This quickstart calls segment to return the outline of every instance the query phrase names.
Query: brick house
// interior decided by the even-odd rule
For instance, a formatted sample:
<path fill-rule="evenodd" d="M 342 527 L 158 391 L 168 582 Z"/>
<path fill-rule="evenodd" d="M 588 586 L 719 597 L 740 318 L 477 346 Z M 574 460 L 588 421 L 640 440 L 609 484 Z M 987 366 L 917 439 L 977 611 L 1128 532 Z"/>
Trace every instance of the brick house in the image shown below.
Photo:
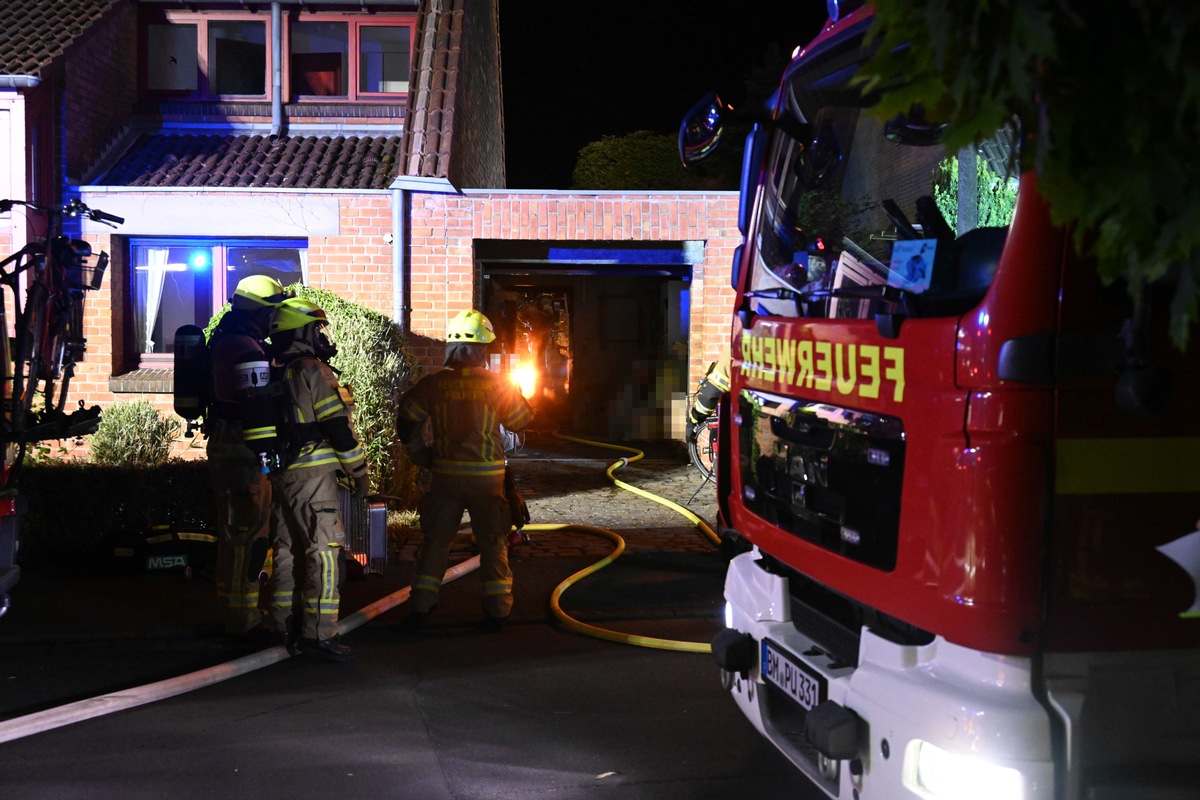
<path fill-rule="evenodd" d="M 173 330 L 185 323 L 204 325 L 244 274 L 259 272 L 324 288 L 387 315 L 401 325 L 424 364 L 440 363 L 444 325 L 460 309 L 479 306 L 498 324 L 503 350 L 496 359 L 506 370 L 528 355 L 540 357 L 566 429 L 618 439 L 679 437 L 683 395 L 716 357 L 728 331 L 730 263 L 739 242 L 734 193 L 634 193 L 507 190 L 497 0 L 194 2 L 151 0 L 8 0 L 0 10 L 0 143 L 12 158 L 0 164 L 0 195 L 56 203 L 72 196 L 127 220 L 116 229 L 86 222 L 77 234 L 113 257 L 103 289 L 89 295 L 85 321 L 88 349 L 72 383 L 72 398 L 102 405 L 141 398 L 170 413 Z M 0 258 L 21 246 L 29 235 L 25 218 L 15 213 L 0 219 Z"/>

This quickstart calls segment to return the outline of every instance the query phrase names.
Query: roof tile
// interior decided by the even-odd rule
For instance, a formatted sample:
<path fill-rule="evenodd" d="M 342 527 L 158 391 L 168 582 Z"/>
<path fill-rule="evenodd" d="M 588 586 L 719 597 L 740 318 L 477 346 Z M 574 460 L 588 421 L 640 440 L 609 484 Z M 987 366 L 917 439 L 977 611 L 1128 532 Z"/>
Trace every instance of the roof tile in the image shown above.
<path fill-rule="evenodd" d="M 37 75 L 120 0 L 3 0 L 0 4 L 0 74 L 15 75 Z"/>
<path fill-rule="evenodd" d="M 306 136 L 275 137 L 254 135 L 176 135 L 159 133 L 142 137 L 98 183 L 115 186 L 168 187 L 185 188 L 274 187 L 309 189 L 382 189 L 388 187 L 397 174 L 400 136 Z"/>

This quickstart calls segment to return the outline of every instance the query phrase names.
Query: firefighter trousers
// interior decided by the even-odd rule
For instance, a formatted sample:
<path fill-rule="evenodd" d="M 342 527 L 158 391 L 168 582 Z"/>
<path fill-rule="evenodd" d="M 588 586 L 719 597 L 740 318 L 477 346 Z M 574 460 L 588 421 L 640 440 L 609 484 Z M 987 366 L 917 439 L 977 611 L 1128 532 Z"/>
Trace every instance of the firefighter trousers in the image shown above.
<path fill-rule="evenodd" d="M 503 618 L 508 616 L 512 607 L 512 573 L 508 562 L 507 535 L 512 526 L 509 506 L 503 492 L 503 476 L 451 476 L 434 473 L 430 488 L 420 504 L 419 511 L 423 537 L 416 562 L 411 595 L 412 608 L 419 612 L 429 612 L 437 602 L 443 577 L 448 564 L 450 545 L 460 525 L 464 510 L 469 515 L 472 531 L 480 553 L 480 576 L 483 583 L 485 611 L 489 616 Z"/>
<path fill-rule="evenodd" d="M 226 454 L 212 446 L 219 432 L 210 441 L 208 463 L 211 482 L 217 506 L 218 551 L 215 576 L 225 632 L 231 636 L 243 634 L 261 623 L 258 574 L 269 547 L 272 490 L 270 483 L 249 451 L 242 444 L 239 429 L 233 442 L 242 452 L 232 448 Z"/>
<path fill-rule="evenodd" d="M 333 471 L 309 468 L 275 474 L 272 481 L 274 495 L 273 514 L 274 551 L 271 584 L 271 628 L 278 630 L 298 631 L 301 638 L 323 640 L 336 636 L 340 598 L 338 582 L 341 551 L 345 543 L 344 529 L 340 517 L 337 481 Z"/>

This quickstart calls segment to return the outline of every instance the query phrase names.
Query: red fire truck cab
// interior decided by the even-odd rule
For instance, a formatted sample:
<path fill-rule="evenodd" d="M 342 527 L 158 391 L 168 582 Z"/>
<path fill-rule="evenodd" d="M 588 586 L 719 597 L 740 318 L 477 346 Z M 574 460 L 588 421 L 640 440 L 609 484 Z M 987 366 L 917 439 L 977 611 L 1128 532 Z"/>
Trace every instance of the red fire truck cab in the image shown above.
<path fill-rule="evenodd" d="M 718 486 L 723 533 L 749 545 L 730 562 L 726 580 L 727 628 L 712 643 L 725 685 L 751 723 L 831 798 L 1021 798 L 1200 798 L 1200 383 L 1196 348 L 1183 354 L 1167 340 L 1166 304 L 1152 286 L 1135 306 L 1125 286 L 1105 286 L 1050 217 L 1032 174 L 1013 174 L 1021 134 L 1016 123 L 976 146 L 949 153 L 939 142 L 940 128 L 916 115 L 881 120 L 851 78 L 865 58 L 870 7 L 831 21 L 787 66 L 769 115 L 747 139 L 740 222 L 745 237 L 732 270 L 737 297 L 731 323 L 732 386 L 722 405 Z M 684 122 L 679 139 L 685 163 L 703 157 L 727 133 L 721 101 L 709 97 Z"/>

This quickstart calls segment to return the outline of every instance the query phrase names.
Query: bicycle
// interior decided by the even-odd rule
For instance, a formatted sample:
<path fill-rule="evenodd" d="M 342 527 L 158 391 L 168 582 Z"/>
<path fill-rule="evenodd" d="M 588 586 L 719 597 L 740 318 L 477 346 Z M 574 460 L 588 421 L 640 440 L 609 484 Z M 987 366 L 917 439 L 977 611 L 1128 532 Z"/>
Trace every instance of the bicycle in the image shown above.
<path fill-rule="evenodd" d="M 71 437 L 93 432 L 99 421 L 99 407 L 84 408 L 81 401 L 77 410 L 68 414 L 64 409 L 73 369 L 87 347 L 83 334 L 83 293 L 99 289 L 110 257 L 102 251 L 92 264 L 92 249 L 87 243 L 62 234 L 63 218 L 82 217 L 114 227 L 124 222 L 123 218 L 90 208 L 76 197 L 58 209 L 25 200 L 0 199 L 0 213 L 9 213 L 18 205 L 46 216 L 45 232 L 0 262 L 0 284 L 12 290 L 15 325 L 11 350 L 7 338 L 0 341 L 0 358 L 5 392 L 0 444 L 15 444 L 18 452 L 5 466 L 4 489 L 14 487 L 17 472 L 30 442 Z M 0 324 L 7 328 L 4 307 L 0 303 Z M 24 297 L 21 291 L 22 275 L 25 283 Z"/>
<path fill-rule="evenodd" d="M 718 418 L 715 411 L 696 425 L 686 440 L 687 450 L 690 460 L 706 481 L 714 479 L 718 452 Z"/>

